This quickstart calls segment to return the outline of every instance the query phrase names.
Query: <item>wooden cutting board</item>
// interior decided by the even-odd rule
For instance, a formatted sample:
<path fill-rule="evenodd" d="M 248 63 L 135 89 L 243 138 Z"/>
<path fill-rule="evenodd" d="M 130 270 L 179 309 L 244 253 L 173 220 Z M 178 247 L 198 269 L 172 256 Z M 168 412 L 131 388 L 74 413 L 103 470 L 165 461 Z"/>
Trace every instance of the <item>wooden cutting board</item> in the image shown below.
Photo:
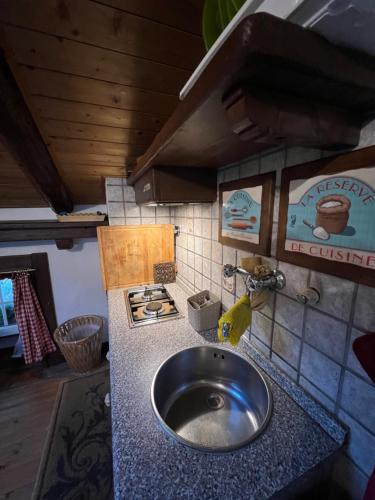
<path fill-rule="evenodd" d="M 153 265 L 157 263 L 174 260 L 174 230 L 172 224 L 157 224 L 153 225 L 146 225 L 99 227 L 97 229 L 101 266 L 104 290 L 134 286 L 142 284 L 153 283 Z"/>

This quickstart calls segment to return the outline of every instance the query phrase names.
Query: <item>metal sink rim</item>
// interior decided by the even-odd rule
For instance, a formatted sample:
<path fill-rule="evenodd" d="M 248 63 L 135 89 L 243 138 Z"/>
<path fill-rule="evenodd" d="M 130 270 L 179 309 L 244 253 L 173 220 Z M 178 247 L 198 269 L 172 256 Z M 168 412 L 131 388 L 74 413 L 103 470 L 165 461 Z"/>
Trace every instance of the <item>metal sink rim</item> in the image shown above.
<path fill-rule="evenodd" d="M 239 450 L 254 441 L 264 431 L 268 424 L 272 415 L 273 407 L 273 396 L 268 383 L 256 365 L 251 360 L 251 359 L 236 351 L 225 347 L 217 347 L 213 345 L 208 345 L 202 344 L 196 346 L 190 347 L 177 351 L 169 356 L 160 364 L 155 373 L 152 380 L 150 393 L 151 397 L 151 402 L 153 411 L 157 419 L 163 430 L 177 441 L 189 447 L 200 451 L 200 452 L 212 454 L 223 454 Z M 226 352 L 239 357 L 251 366 L 256 372 L 259 377 L 262 381 L 267 392 L 268 404 L 266 415 L 261 425 L 253 435 L 239 443 L 235 445 L 221 448 L 216 448 L 204 447 L 192 441 L 185 439 L 175 432 L 164 420 L 157 408 L 154 396 L 156 381 L 159 373 L 167 362 L 175 356 L 188 350 L 192 350 L 203 347 L 215 349 Z"/>

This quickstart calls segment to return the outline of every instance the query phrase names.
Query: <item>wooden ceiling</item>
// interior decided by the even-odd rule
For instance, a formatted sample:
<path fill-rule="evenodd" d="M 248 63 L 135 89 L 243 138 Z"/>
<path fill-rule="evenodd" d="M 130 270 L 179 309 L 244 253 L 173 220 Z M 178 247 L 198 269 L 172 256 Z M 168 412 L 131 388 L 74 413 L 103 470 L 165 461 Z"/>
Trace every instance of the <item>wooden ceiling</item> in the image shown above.
<path fill-rule="evenodd" d="M 127 175 L 132 170 L 136 158 L 146 151 L 156 133 L 162 126 L 177 104 L 179 91 L 205 53 L 201 36 L 201 0 L 37 0 L 0 0 L 1 42 L 14 75 L 50 153 L 75 203 L 99 203 L 104 201 L 103 177 Z M 18 207 L 45 206 L 44 200 L 25 176 L 4 146 L 0 146 L 0 206 Z"/>

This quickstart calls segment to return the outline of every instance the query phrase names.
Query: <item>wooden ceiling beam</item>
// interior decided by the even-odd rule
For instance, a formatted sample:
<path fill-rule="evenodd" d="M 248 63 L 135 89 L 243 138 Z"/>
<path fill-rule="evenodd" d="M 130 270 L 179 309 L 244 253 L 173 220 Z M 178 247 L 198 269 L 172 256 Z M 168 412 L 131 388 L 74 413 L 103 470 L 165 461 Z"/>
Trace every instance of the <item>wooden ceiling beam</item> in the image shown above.
<path fill-rule="evenodd" d="M 22 169 L 54 211 L 58 213 L 73 211 L 73 203 L 34 121 L 5 57 L 4 53 L 0 49 L 0 136 L 19 163 Z"/>

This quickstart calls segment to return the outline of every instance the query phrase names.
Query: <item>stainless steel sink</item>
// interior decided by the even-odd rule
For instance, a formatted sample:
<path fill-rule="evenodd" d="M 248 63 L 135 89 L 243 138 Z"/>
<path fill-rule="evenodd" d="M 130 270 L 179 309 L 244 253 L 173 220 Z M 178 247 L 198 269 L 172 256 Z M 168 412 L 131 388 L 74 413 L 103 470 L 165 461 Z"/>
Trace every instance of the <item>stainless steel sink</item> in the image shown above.
<path fill-rule="evenodd" d="M 173 437 L 184 444 L 204 451 L 223 452 L 240 448 L 256 438 L 266 427 L 270 418 L 272 409 L 272 395 L 262 375 L 245 357 L 227 349 L 208 346 L 199 346 L 178 352 L 164 361 L 157 371 L 152 382 L 151 395 L 153 409 L 163 428 Z"/>

